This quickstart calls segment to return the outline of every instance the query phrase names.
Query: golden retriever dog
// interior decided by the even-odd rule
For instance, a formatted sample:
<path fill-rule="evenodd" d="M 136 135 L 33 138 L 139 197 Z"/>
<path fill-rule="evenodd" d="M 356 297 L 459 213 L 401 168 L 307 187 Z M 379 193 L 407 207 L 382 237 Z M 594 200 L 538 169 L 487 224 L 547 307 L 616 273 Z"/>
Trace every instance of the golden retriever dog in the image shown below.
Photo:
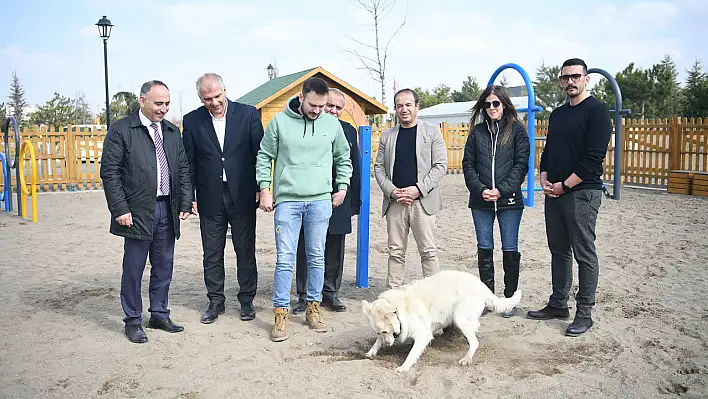
<path fill-rule="evenodd" d="M 391 346 L 396 342 L 402 343 L 409 339 L 415 341 L 404 362 L 396 371 L 403 372 L 408 371 L 417 361 L 434 336 L 441 334 L 443 329 L 453 324 L 463 333 L 469 344 L 469 351 L 458 362 L 464 366 L 469 365 L 479 345 L 476 335 L 479 325 L 479 318 L 485 308 L 501 313 L 511 310 L 519 303 L 522 296 L 521 290 L 517 290 L 511 298 L 499 298 L 474 275 L 467 272 L 451 270 L 443 270 L 429 277 L 383 292 L 374 302 L 362 301 L 362 309 L 377 336 L 375 343 L 365 356 L 370 359 L 375 356 L 382 345 Z"/>

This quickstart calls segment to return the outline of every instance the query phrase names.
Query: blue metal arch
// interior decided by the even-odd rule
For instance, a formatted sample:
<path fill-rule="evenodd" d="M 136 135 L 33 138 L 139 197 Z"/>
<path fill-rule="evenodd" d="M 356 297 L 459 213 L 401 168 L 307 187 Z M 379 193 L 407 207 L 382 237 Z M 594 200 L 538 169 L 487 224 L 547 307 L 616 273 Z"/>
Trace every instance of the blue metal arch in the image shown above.
<path fill-rule="evenodd" d="M 19 164 L 20 146 L 20 135 L 16 119 L 12 115 L 4 122 L 4 137 L 3 137 L 5 149 L 4 175 L 6 179 L 4 184 L 5 188 L 5 207 L 8 212 L 12 212 L 13 208 L 11 195 L 12 189 L 11 185 L 12 173 L 12 169 L 17 169 Z M 16 145 L 15 146 L 15 155 L 14 159 L 10 157 L 9 138 L 9 131 L 10 125 L 12 125 Z M 22 214 L 21 189 L 17 189 L 18 214 Z M 19 174 L 15 174 L 18 176 L 18 183 L 19 181 Z"/>
<path fill-rule="evenodd" d="M 493 85 L 500 73 L 507 69 L 515 69 L 522 77 L 526 86 L 528 95 L 528 103 L 526 108 L 517 108 L 517 112 L 526 112 L 528 115 L 528 133 L 530 144 L 529 168 L 527 178 L 526 196 L 524 198 L 524 202 L 527 207 L 534 207 L 534 192 L 543 190 L 535 185 L 535 113 L 543 111 L 542 107 L 536 105 L 535 94 L 532 81 L 529 76 L 523 68 L 517 64 L 513 63 L 506 63 L 499 67 L 492 75 L 487 85 Z"/>
<path fill-rule="evenodd" d="M 3 190 L 0 194 L 0 202 L 4 202 L 4 208 L 6 212 L 10 212 L 9 203 L 10 198 L 11 194 L 10 186 L 11 182 L 8 178 L 5 156 L 3 153 L 0 153 L 0 168 L 2 169 L 3 181 Z"/>

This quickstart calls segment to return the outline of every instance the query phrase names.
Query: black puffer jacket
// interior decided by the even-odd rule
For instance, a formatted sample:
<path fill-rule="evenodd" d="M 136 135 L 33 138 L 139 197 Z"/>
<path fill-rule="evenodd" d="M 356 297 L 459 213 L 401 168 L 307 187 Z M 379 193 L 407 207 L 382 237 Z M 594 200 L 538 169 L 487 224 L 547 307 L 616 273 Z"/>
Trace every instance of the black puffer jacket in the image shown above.
<path fill-rule="evenodd" d="M 496 201 L 497 209 L 518 209 L 524 207 L 521 186 L 527 174 L 530 151 L 530 142 L 524 125 L 518 122 L 514 122 L 511 135 L 508 141 L 502 145 L 501 138 L 495 132 L 504 132 L 504 121 L 495 121 L 493 127 L 491 121 L 485 118 L 485 122 L 479 123 L 472 128 L 466 143 L 462 163 L 466 186 L 470 192 L 469 203 L 469 208 L 488 209 L 495 209 L 494 202 L 487 202 L 482 197 L 482 192 L 486 189 L 498 188 L 502 198 Z"/>

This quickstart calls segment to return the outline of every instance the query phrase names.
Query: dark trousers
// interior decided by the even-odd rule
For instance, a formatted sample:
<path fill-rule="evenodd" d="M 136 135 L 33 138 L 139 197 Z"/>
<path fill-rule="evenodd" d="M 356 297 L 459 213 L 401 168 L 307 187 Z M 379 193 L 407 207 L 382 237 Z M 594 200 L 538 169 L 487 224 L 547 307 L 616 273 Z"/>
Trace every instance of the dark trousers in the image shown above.
<path fill-rule="evenodd" d="M 231 224 L 232 241 L 237 260 L 237 279 L 239 286 L 237 297 L 240 303 L 251 302 L 255 296 L 257 287 L 257 271 L 255 255 L 256 215 L 255 205 L 253 211 L 237 212 L 227 186 L 224 184 L 221 209 L 217 215 L 208 217 L 200 214 L 200 226 L 203 249 L 203 257 L 204 279 L 208 298 L 210 302 L 223 304 L 225 300 L 224 287 L 225 282 L 224 253 L 226 241 L 227 226 Z"/>
<path fill-rule="evenodd" d="M 159 199 L 155 205 L 152 241 L 141 240 L 126 238 L 124 244 L 124 252 L 122 268 L 121 291 L 120 295 L 122 308 L 125 314 L 124 323 L 129 324 L 142 324 L 142 311 L 141 282 L 148 255 L 151 263 L 149 286 L 149 294 L 150 306 L 148 310 L 154 318 L 164 318 L 170 315 L 168 307 L 168 292 L 172 277 L 175 241 L 174 225 L 171 212 L 169 199 Z"/>
<path fill-rule="evenodd" d="M 345 242 L 346 234 L 331 234 L 327 233 L 325 247 L 325 260 L 324 283 L 321 297 L 330 299 L 336 297 L 341 285 L 344 261 Z M 297 293 L 300 298 L 305 298 L 307 283 L 307 275 L 308 271 L 307 266 L 305 246 L 304 230 L 301 229 L 298 244 L 296 262 L 296 289 Z"/>
<path fill-rule="evenodd" d="M 595 231 L 597 217 L 601 203 L 602 192 L 598 190 L 579 190 L 564 194 L 557 198 L 545 198 L 545 219 L 548 244 L 552 257 L 551 267 L 553 291 L 549 300 L 549 306 L 556 308 L 567 308 L 568 297 L 572 284 L 573 275 L 572 270 L 573 256 L 578 264 L 578 275 L 579 289 L 576 296 L 577 308 L 576 316 L 589 318 L 595 302 L 599 271 L 599 266 L 595 243 L 596 236 Z"/>

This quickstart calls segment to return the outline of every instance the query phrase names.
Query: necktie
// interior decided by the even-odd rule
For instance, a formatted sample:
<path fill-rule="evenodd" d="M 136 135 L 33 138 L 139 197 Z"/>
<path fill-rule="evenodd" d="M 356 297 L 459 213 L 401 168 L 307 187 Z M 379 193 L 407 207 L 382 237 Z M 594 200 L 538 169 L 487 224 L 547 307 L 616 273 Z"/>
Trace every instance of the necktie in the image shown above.
<path fill-rule="evenodd" d="M 170 191 L 170 179 L 169 166 L 165 152 L 162 138 L 158 131 L 158 126 L 154 122 L 150 125 L 154 132 L 154 140 L 156 149 L 157 159 L 160 166 L 160 184 L 159 191 L 164 195 L 169 195 Z"/>

